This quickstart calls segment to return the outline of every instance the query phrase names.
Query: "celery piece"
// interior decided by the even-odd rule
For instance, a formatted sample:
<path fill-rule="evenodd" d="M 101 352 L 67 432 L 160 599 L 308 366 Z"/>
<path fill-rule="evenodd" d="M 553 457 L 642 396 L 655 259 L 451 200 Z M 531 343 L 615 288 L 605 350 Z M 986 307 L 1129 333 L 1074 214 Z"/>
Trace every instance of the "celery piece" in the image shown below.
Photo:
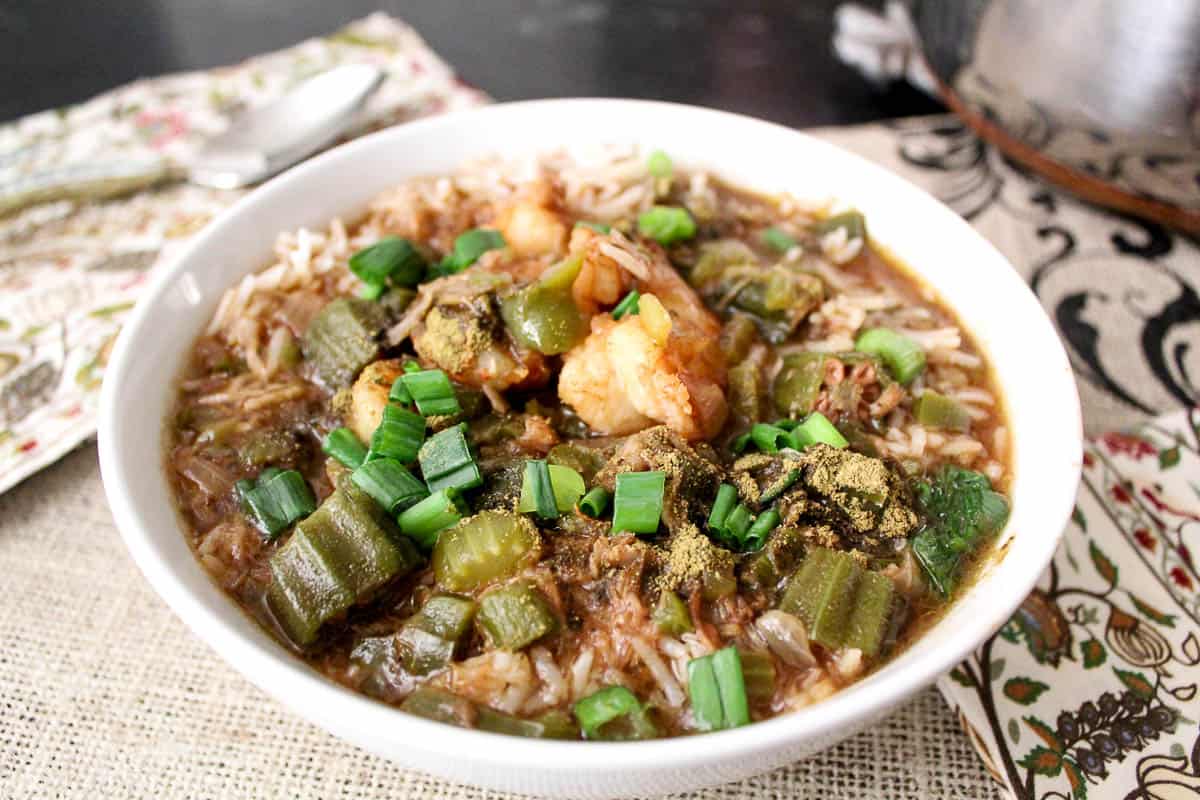
<path fill-rule="evenodd" d="M 772 658 L 766 653 L 751 651 L 740 651 L 740 659 L 746 694 L 749 701 L 755 703 L 768 703 L 775 693 L 776 671 Z"/>
<path fill-rule="evenodd" d="M 482 597 L 476 620 L 493 648 L 517 651 L 557 629 L 558 621 L 543 595 L 526 582 L 519 581 L 491 591 Z"/>
<path fill-rule="evenodd" d="M 470 728 L 475 726 L 478 714 L 476 707 L 470 700 L 441 689 L 424 686 L 413 691 L 400 705 L 400 709 L 408 713 L 459 727 Z"/>
<path fill-rule="evenodd" d="M 865 218 L 862 213 L 855 210 L 850 210 L 827 218 L 815 224 L 812 229 L 818 236 L 827 234 L 839 228 L 845 229 L 848 239 L 861 238 L 866 237 L 866 225 Z"/>
<path fill-rule="evenodd" d="M 476 725 L 479 730 L 529 738 L 558 739 L 579 739 L 578 728 L 568 714 L 562 711 L 552 710 L 534 718 L 522 718 L 496 711 L 487 707 L 479 706 Z"/>
<path fill-rule="evenodd" d="M 329 302 L 311 322 L 303 338 L 302 349 L 305 359 L 313 363 L 318 376 L 327 385 L 335 388 L 350 384 L 362 368 L 379 357 L 380 347 L 377 338 L 386 322 L 384 313 L 376 303 L 361 299 L 342 297 Z"/>
<path fill-rule="evenodd" d="M 814 352 L 803 352 L 786 355 L 783 359 L 782 367 L 772 386 L 772 396 L 775 406 L 779 413 L 792 417 L 800 417 L 811 413 L 824 380 L 826 354 Z"/>
<path fill-rule="evenodd" d="M 534 554 L 539 542 L 537 530 L 529 520 L 515 513 L 492 511 L 484 511 L 441 533 L 433 549 L 433 566 L 439 585 L 450 591 L 471 591 L 493 580 L 511 575 L 520 565 Z"/>
<path fill-rule="evenodd" d="M 931 390 L 927 390 L 913 403 L 913 415 L 920 424 L 929 427 L 960 432 L 968 431 L 971 424 L 971 417 L 966 408 L 954 399 Z"/>
<path fill-rule="evenodd" d="M 670 590 L 663 590 L 652 612 L 651 618 L 660 632 L 667 635 L 676 636 L 692 631 L 693 625 L 687 606 L 675 592 Z"/>
<path fill-rule="evenodd" d="M 854 603 L 854 608 L 844 642 L 845 646 L 861 650 L 865 655 L 873 657 L 879 654 L 890 627 L 894 609 L 895 591 L 893 581 L 877 572 L 864 571 L 859 583 Z"/>
<path fill-rule="evenodd" d="M 476 604 L 468 599 L 444 595 L 431 597 L 418 612 L 404 624 L 397 636 L 397 644 L 401 661 L 407 671 L 416 675 L 424 675 L 447 666 L 453 658 L 459 642 L 469 627 L 476 611 Z"/>

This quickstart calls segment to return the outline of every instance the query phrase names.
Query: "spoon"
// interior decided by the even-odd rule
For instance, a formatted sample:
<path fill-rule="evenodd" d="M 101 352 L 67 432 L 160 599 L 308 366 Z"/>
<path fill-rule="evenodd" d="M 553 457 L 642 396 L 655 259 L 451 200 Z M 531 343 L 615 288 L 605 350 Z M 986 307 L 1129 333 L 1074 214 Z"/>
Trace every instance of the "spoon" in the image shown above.
<path fill-rule="evenodd" d="M 239 189 L 263 181 L 323 148 L 344 132 L 383 79 L 382 69 L 366 64 L 350 64 L 336 67 L 307 79 L 276 100 L 237 116 L 225 132 L 208 140 L 185 165 L 160 158 L 89 165 L 72 165 L 35 172 L 0 187 L 0 217 L 35 204 L 58 200 L 104 200 L 167 182 L 184 180 L 202 186 L 221 189 Z"/>

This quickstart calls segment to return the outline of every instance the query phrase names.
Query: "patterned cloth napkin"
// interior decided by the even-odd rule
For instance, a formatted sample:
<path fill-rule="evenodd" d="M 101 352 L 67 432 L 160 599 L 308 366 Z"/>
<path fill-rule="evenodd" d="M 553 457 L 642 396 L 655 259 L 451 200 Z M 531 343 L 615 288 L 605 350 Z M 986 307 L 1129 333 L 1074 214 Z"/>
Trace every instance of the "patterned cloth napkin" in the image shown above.
<path fill-rule="evenodd" d="M 1163 228 L 1088 207 L 1027 175 L 945 116 L 812 132 L 875 161 L 926 188 L 963 215 L 1008 256 L 1055 320 L 1078 375 L 1088 432 L 1134 429 L 1134 434 L 1102 434 L 1089 445 L 1077 512 L 1051 570 L 1009 624 L 938 685 L 975 747 L 1008 796 L 1024 800 L 1200 798 L 1198 577 L 1188 549 L 1200 532 L 1200 413 L 1177 411 L 1197 401 L 1200 348 L 1191 347 L 1200 319 L 1200 249 Z M 0 493 L 58 458 L 94 434 L 95 402 L 108 350 L 142 283 L 236 194 L 177 185 L 102 204 L 55 202 L 0 220 Z M 408 26 L 377 14 L 332 35 L 226 69 L 141 81 L 73 108 L 36 115 L 0 128 L 0 185 L 49 165 L 100 159 L 135 161 L 152 153 L 184 160 L 202 138 L 220 130 L 236 110 L 269 100 L 312 73 L 351 60 L 381 64 L 389 76 L 354 133 L 444 110 L 484 103 L 487 97 L 461 84 Z M 87 687 L 71 680 L 38 703 L 66 715 L 90 691 L 116 721 L 141 720 L 169 738 L 180 734 L 164 720 L 151 721 L 142 699 L 125 698 L 132 688 L 87 654 L 137 652 L 171 674 L 185 667 L 175 656 L 145 646 L 147 629 L 111 627 L 101 643 L 63 619 L 86 618 L 67 606 L 90 595 L 94 573 L 37 603 L 49 565 L 61 563 L 64 551 L 106 573 L 130 572 L 103 512 L 95 467 L 74 457 L 32 493 L 19 490 L 0 499 L 12 526 L 0 538 L 0 557 L 20 545 L 20 559 L 6 569 L 28 620 L 54 608 L 44 627 L 21 627 L 0 609 L 2 638 L 70 650 L 82 670 L 97 676 Z M 929 705 L 928 694 L 877 728 L 819 757 L 742 784 L 702 793 L 706 797 L 790 796 L 817 791 L 830 798 L 978 797 L 984 785 L 961 765 L 959 744 L 946 740 L 946 714 Z M 182 695 L 173 714 L 218 733 L 251 719 L 264 746 L 255 763 L 217 764 L 194 776 L 214 794 L 263 790 L 260 766 L 301 737 L 315 757 L 350 765 L 373 784 L 421 797 L 476 797 L 478 793 L 407 776 L 314 732 L 301 734 L 271 707 L 248 706 L 245 683 L 202 671 L 187 678 L 210 694 L 202 709 Z M 111 794 L 151 796 L 146 784 L 112 772 L 106 735 L 79 751 L 66 738 L 56 745 L 66 759 L 96 765 L 67 776 L 43 764 L 21 784 L 37 795 L 54 786 L 92 786 Z M 31 696 L 8 678 L 23 673 L 23 647 L 0 667 L 0 797 L 11 766 L 36 762 L 20 734 L 53 722 L 20 710 Z M 104 546 L 79 542 L 74 530 L 58 532 L 43 487 L 91 524 Z M 143 626 L 163 611 L 133 577 L 109 599 L 142 608 Z M 170 633 L 151 636 L 190 664 L 205 654 L 173 621 Z M 279 791 L 320 794 L 333 788 L 314 773 Z M 141 761 L 174 776 L 152 747 Z M 336 791 L 359 785 L 347 772 Z M 191 782 L 163 790 L 187 796 Z M 52 642 L 38 639 L 43 628 L 55 631 Z"/>
<path fill-rule="evenodd" d="M 0 493 L 57 459 L 95 433 L 95 417 L 103 368 L 115 336 L 150 272 L 164 264 L 215 214 L 235 201 L 243 192 L 215 190 L 180 184 L 105 203 L 65 201 L 43 205 L 0 220 Z M 237 111 L 269 102 L 309 76 L 343 63 L 372 63 L 386 69 L 386 78 L 348 134 L 353 136 L 413 118 L 487 102 L 483 94 L 463 84 L 411 28 L 393 18 L 378 13 L 330 35 L 224 69 L 176 75 L 133 83 L 74 107 L 44 112 L 0 127 L 0 186 L 10 185 L 48 168 L 90 164 L 137 165 L 160 155 L 183 163 L 207 138 L 222 131 Z"/>
<path fill-rule="evenodd" d="M 1165 416 L 1128 434 L 1108 433 L 1090 442 L 1085 449 L 1083 479 L 1072 521 L 1048 571 L 1011 620 L 938 684 L 992 774 L 1005 785 L 1010 797 L 1030 800 L 1075 797 L 1175 800 L 1200 798 L 1200 705 L 1195 702 L 1200 681 L 1200 580 L 1189 546 L 1200 544 L 1200 408 Z"/>

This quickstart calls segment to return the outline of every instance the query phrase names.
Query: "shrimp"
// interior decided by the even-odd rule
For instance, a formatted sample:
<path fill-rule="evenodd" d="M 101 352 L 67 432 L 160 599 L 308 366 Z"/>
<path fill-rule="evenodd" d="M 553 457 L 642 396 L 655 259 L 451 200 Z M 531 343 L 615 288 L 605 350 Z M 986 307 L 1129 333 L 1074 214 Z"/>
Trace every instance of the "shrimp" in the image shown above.
<path fill-rule="evenodd" d="M 363 369 L 351 390 L 349 406 L 346 410 L 346 421 L 351 430 L 364 442 L 369 442 L 374 432 L 381 422 L 384 409 L 388 403 L 390 390 L 393 383 L 403 372 L 401 359 L 391 359 L 373 362 Z"/>
<path fill-rule="evenodd" d="M 520 199 L 500 210 L 495 223 L 503 235 L 508 246 L 515 255 L 524 257 L 548 254 L 561 255 L 568 240 L 569 228 L 563 216 L 559 211 L 559 194 L 553 185 L 541 180 L 524 190 Z"/>
<path fill-rule="evenodd" d="M 581 226 L 575 228 L 570 238 L 569 249 L 571 253 L 583 253 L 583 259 L 580 272 L 572 286 L 572 298 L 579 309 L 584 313 L 590 315 L 596 314 L 602 307 L 610 307 L 617 303 L 626 291 L 632 287 L 633 276 L 600 249 L 601 242 L 606 241 L 607 237 L 589 228 Z"/>
<path fill-rule="evenodd" d="M 641 292 L 640 313 L 615 322 L 607 313 L 592 317 L 590 334 L 581 344 L 566 354 L 559 380 L 559 395 L 590 427 L 605 434 L 628 434 L 660 422 L 690 440 L 712 437 L 723 427 L 728 411 L 724 390 L 727 383 L 725 362 L 718 343 L 721 324 L 673 268 L 660 249 L 637 245 L 615 232 L 607 237 L 593 237 L 585 244 L 585 265 L 590 259 L 598 270 L 609 270 L 611 261 L 633 276 L 632 284 Z"/>

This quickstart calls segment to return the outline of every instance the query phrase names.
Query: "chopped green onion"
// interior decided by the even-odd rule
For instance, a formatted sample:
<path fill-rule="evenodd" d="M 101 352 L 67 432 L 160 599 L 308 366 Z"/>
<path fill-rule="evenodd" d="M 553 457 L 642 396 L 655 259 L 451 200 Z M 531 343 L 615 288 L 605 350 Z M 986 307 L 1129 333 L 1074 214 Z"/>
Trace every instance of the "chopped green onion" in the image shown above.
<path fill-rule="evenodd" d="M 372 437 L 366 460 L 370 461 L 379 458 L 392 458 L 405 465 L 412 463 L 416 458 L 425 436 L 426 421 L 418 414 L 396 405 L 388 404 L 384 408 L 381 420 Z"/>
<path fill-rule="evenodd" d="M 716 496 L 707 524 L 711 531 L 720 532 L 724 530 L 727 518 L 737 502 L 738 494 L 736 487 L 727 483 L 723 483 L 719 486 Z"/>
<path fill-rule="evenodd" d="M 760 451 L 767 453 L 778 453 L 780 449 L 795 447 L 792 435 L 782 428 L 766 423 L 757 423 L 752 426 L 750 433 L 752 439 Z"/>
<path fill-rule="evenodd" d="M 882 360 L 897 381 L 904 385 L 908 385 L 923 371 L 926 361 L 924 350 L 918 343 L 888 328 L 874 328 L 862 332 L 856 340 L 855 347 L 857 351 L 877 356 Z"/>
<path fill-rule="evenodd" d="M 917 421 L 924 426 L 929 427 L 960 432 L 968 431 L 971 424 L 971 417 L 966 407 L 950 397 L 931 390 L 927 390 L 913 403 L 913 414 Z"/>
<path fill-rule="evenodd" d="M 389 402 L 401 404 L 407 406 L 413 404 L 413 398 L 403 383 L 403 374 L 394 379 L 390 389 L 388 398 Z"/>
<path fill-rule="evenodd" d="M 640 701 L 630 690 L 622 686 L 609 686 L 581 699 L 574 704 L 573 711 L 579 723 L 585 738 L 596 738 L 602 726 L 624 716 L 638 714 L 643 711 Z"/>
<path fill-rule="evenodd" d="M 257 491 L 263 491 L 279 510 L 281 516 L 290 524 L 312 513 L 317 507 L 310 488 L 300 473 L 294 470 L 286 470 L 272 477 L 266 482 L 260 481 L 257 487 Z"/>
<path fill-rule="evenodd" d="M 629 314 L 635 315 L 639 313 L 639 309 L 638 302 L 640 298 L 640 293 L 635 289 L 629 292 L 612 310 L 611 315 L 614 320 L 618 320 Z"/>
<path fill-rule="evenodd" d="M 549 464 L 548 469 L 556 506 L 559 512 L 564 513 L 572 511 L 584 493 L 586 486 L 582 475 L 574 469 L 565 465 Z"/>
<path fill-rule="evenodd" d="M 747 533 L 750 527 L 752 518 L 749 509 L 745 504 L 739 503 L 734 508 L 727 516 L 723 528 L 724 534 L 740 547 L 745 543 Z"/>
<path fill-rule="evenodd" d="M 455 240 L 453 252 L 445 257 L 431 272 L 438 277 L 458 273 L 470 266 L 481 256 L 488 251 L 505 247 L 507 242 L 499 231 L 489 229 L 477 228 L 462 233 Z"/>
<path fill-rule="evenodd" d="M 787 431 L 792 431 L 800 424 L 799 420 L 788 418 L 783 418 L 770 423 L 775 426 Z"/>
<path fill-rule="evenodd" d="M 692 706 L 692 710 L 698 729 L 706 731 L 719 730 L 725 727 L 725 717 L 721 699 L 720 688 L 713 669 L 713 658 L 709 655 L 690 660 L 687 665 L 688 677 L 688 687 Z"/>
<path fill-rule="evenodd" d="M 438 540 L 438 535 L 441 531 L 454 525 L 462 518 L 464 513 L 455 489 L 445 488 L 434 492 L 427 497 L 401 513 L 398 520 L 401 531 L 415 541 L 425 550 L 432 549 Z"/>
<path fill-rule="evenodd" d="M 689 212 L 685 208 L 666 206 L 656 206 L 638 215 L 638 230 L 641 235 L 655 240 L 661 244 L 667 245 L 694 237 L 696 233 L 696 224 Z"/>
<path fill-rule="evenodd" d="M 801 477 L 801 470 L 797 469 L 793 469 L 784 476 L 766 488 L 759 497 L 759 501 L 760 505 L 766 505 L 771 503 L 791 487 Z"/>
<path fill-rule="evenodd" d="M 819 412 L 813 412 L 805 421 L 791 432 L 797 449 L 803 449 L 814 444 L 823 443 L 839 449 L 843 449 L 848 446 L 848 441 L 828 419 Z"/>
<path fill-rule="evenodd" d="M 462 410 L 449 379 L 444 371 L 437 369 L 411 371 L 406 363 L 405 372 L 400 378 L 404 387 L 416 403 L 418 411 L 425 417 L 459 414 Z"/>
<path fill-rule="evenodd" d="M 550 520 L 559 517 L 547 462 L 539 459 L 530 459 L 525 462 L 519 511 L 533 511 L 541 520 Z"/>
<path fill-rule="evenodd" d="M 748 702 L 740 658 L 736 647 L 729 646 L 712 654 L 712 669 L 719 688 L 726 727 L 737 727 L 751 723 Z"/>
<path fill-rule="evenodd" d="M 367 458 L 367 449 L 352 431 L 344 427 L 339 427 L 329 432 L 322 442 L 322 451 L 350 469 L 357 469 Z"/>
<path fill-rule="evenodd" d="M 753 550 L 760 549 L 769 535 L 781 521 L 781 516 L 778 510 L 774 508 L 770 508 L 759 515 L 754 521 L 745 535 L 745 543 Z"/>
<path fill-rule="evenodd" d="M 646 164 L 649 174 L 656 178 L 671 178 L 673 173 L 673 163 L 669 156 L 664 152 L 660 150 L 655 150 L 649 156 Z"/>
<path fill-rule="evenodd" d="M 580 220 L 575 223 L 575 227 L 580 227 L 588 229 L 601 234 L 609 234 L 612 226 L 606 223 Z"/>
<path fill-rule="evenodd" d="M 793 237 L 778 227 L 772 227 L 765 230 L 762 234 L 762 240 L 768 245 L 778 251 L 784 253 L 799 245 L 798 241 Z"/>
<path fill-rule="evenodd" d="M 349 269 L 370 287 L 378 287 L 381 294 L 388 281 L 403 286 L 415 286 L 421 279 L 425 266 L 424 260 L 414 246 L 407 240 L 399 237 L 391 236 L 382 239 L 370 246 L 358 251 L 349 258 Z"/>
<path fill-rule="evenodd" d="M 814 226 L 814 232 L 822 236 L 840 228 L 845 229 L 848 240 L 865 237 L 866 233 L 865 217 L 858 210 L 850 210 L 833 216 L 821 221 Z"/>
<path fill-rule="evenodd" d="M 718 730 L 746 725 L 750 723 L 749 706 L 740 656 L 736 648 L 730 646 L 711 654 L 693 659 L 687 664 L 689 691 L 693 714 L 699 728 L 706 731 Z"/>
<path fill-rule="evenodd" d="M 408 471 L 397 459 L 383 457 L 370 460 L 355 470 L 351 475 L 351 480 L 391 514 L 395 515 L 409 508 L 428 496 L 429 492 L 425 485 Z"/>
<path fill-rule="evenodd" d="M 628 531 L 637 534 L 649 534 L 657 531 L 661 515 L 665 485 L 665 471 L 648 471 L 646 472 L 625 472 L 617 475 L 612 528 L 614 532 Z"/>
<path fill-rule="evenodd" d="M 291 524 L 313 513 L 317 507 L 311 491 L 303 477 L 296 470 L 281 470 L 271 468 L 262 472 L 256 483 L 245 480 L 238 482 L 237 489 L 244 508 L 255 524 L 265 535 L 269 542 Z"/>
<path fill-rule="evenodd" d="M 432 492 L 446 487 L 464 490 L 482 485 L 482 476 L 472 455 L 465 436 L 465 422 L 438 432 L 421 446 L 418 456 L 423 478 Z"/>
<path fill-rule="evenodd" d="M 750 433 L 746 432 L 735 438 L 731 444 L 732 451 L 736 454 L 740 454 L 744 452 L 751 442 L 752 438 Z"/>
<path fill-rule="evenodd" d="M 405 360 L 402 366 L 403 371 L 406 375 L 423 371 L 420 364 L 414 360 Z"/>
<path fill-rule="evenodd" d="M 365 283 L 359 292 L 359 297 L 363 299 L 372 301 L 377 300 L 383 295 L 386 290 L 386 284 L 380 283 Z"/>
<path fill-rule="evenodd" d="M 578 507 L 583 514 L 594 519 L 599 519 L 607 509 L 610 501 L 610 493 L 603 487 L 597 486 L 588 491 L 579 502 Z"/>
<path fill-rule="evenodd" d="M 257 479 L 254 483 L 261 484 L 270 480 L 284 471 L 282 468 L 272 466 L 266 468 L 261 471 Z"/>

